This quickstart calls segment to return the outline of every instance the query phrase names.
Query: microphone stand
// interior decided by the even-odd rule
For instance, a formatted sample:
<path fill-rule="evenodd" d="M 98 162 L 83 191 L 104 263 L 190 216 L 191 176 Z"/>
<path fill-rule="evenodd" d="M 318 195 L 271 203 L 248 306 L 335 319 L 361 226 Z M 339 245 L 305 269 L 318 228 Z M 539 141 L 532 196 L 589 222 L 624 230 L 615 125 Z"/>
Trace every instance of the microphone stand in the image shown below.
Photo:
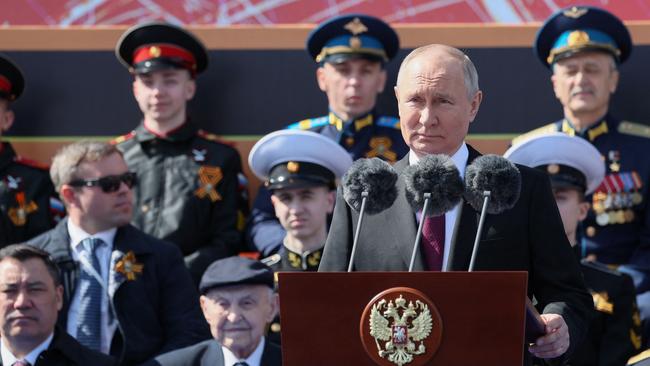
<path fill-rule="evenodd" d="M 360 230 L 364 216 L 365 208 L 368 196 L 368 192 L 364 190 L 361 194 L 362 200 L 359 216 L 357 223 L 357 227 L 356 227 L 350 259 L 350 260 L 347 272 L 352 272 L 353 265 L 357 247 Z"/>
<path fill-rule="evenodd" d="M 472 272 L 474 268 L 480 240 L 482 235 L 482 231 L 487 211 L 487 209 L 491 195 L 491 191 L 484 191 L 483 193 L 484 201 L 482 207 L 479 223 L 473 249 L 469 267 L 468 271 Z"/>
<path fill-rule="evenodd" d="M 416 254 L 418 250 L 420 244 L 424 221 L 426 218 L 426 212 L 427 212 L 431 197 L 431 193 L 424 193 L 423 198 L 424 196 L 424 203 L 419 224 L 413 249 L 408 272 L 413 272 L 413 270 Z"/>

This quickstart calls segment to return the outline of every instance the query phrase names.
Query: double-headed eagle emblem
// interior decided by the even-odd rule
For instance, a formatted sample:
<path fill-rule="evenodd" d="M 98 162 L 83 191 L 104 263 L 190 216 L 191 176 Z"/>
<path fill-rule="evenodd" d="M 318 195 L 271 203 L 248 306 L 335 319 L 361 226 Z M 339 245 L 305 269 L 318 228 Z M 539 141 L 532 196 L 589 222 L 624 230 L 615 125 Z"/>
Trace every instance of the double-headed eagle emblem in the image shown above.
<path fill-rule="evenodd" d="M 433 320 L 428 305 L 418 300 L 409 302 L 400 295 L 397 299 L 388 301 L 382 299 L 372 306 L 370 317 L 370 334 L 375 340 L 379 356 L 399 366 L 407 364 L 413 361 L 414 355 L 419 355 L 427 352 L 423 341 L 430 335 L 433 328 Z"/>

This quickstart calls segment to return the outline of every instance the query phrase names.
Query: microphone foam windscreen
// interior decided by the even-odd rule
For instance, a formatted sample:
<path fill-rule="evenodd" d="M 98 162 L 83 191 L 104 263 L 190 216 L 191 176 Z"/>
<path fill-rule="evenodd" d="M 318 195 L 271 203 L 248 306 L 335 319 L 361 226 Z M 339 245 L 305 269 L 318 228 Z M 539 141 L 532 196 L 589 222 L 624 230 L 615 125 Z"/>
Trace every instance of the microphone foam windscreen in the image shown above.
<path fill-rule="evenodd" d="M 363 158 L 355 161 L 342 178 L 343 196 L 346 202 L 356 211 L 360 211 L 362 202 L 362 192 L 368 192 L 368 196 L 366 202 L 365 212 L 371 215 L 376 214 L 383 211 L 391 206 L 397 197 L 397 190 L 395 184 L 397 180 L 397 174 L 391 165 L 378 158 L 373 158 L 369 159 Z"/>
<path fill-rule="evenodd" d="M 490 214 L 499 214 L 513 207 L 516 203 L 519 197 L 521 188 L 521 178 L 519 170 L 512 162 L 498 155 L 484 155 L 477 158 L 466 168 L 465 177 L 465 192 L 464 196 L 468 203 L 477 211 L 481 211 L 483 203 L 483 191 L 491 191 L 491 196 L 487 212 Z"/>
<path fill-rule="evenodd" d="M 448 156 L 442 154 L 426 155 L 420 160 L 418 164 L 412 165 L 405 169 L 403 175 L 405 180 L 406 198 L 415 211 L 419 211 L 423 209 L 425 193 L 431 193 L 431 197 L 429 208 L 425 214 L 427 216 L 438 216 L 450 210 L 459 203 L 463 193 L 464 186 L 458 170 L 453 162 Z"/>

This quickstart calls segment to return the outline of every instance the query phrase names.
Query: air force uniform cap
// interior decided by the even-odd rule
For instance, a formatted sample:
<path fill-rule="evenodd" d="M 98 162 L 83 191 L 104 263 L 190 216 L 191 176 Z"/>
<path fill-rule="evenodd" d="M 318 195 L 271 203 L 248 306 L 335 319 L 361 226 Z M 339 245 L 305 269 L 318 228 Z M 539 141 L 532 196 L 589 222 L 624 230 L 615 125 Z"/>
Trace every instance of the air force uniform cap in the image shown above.
<path fill-rule="evenodd" d="M 628 58 L 632 48 L 632 42 L 628 30 L 620 19 L 609 12 L 600 8 L 585 6 L 577 6 L 558 11 L 547 20 L 538 32 L 535 43 L 535 49 L 537 56 L 544 65 L 549 67 L 557 61 L 583 51 L 597 51 L 611 54 L 618 63 L 622 63 Z"/>
<path fill-rule="evenodd" d="M 605 175 L 605 168 L 598 150 L 584 139 L 567 135 L 563 133 L 549 133 L 526 139 L 507 150 L 504 157 L 516 163 L 543 170 L 549 174 L 553 187 L 569 187 L 578 189 L 587 194 L 592 193 L 601 183 Z"/>
<path fill-rule="evenodd" d="M 332 18 L 321 24 L 310 33 L 307 40 L 307 50 L 316 62 L 338 63 L 351 58 L 363 58 L 384 63 L 393 59 L 399 49 L 399 39 L 397 33 L 386 23 L 378 18 L 362 14 L 349 14 Z"/>
<path fill-rule="evenodd" d="M 116 49 L 116 55 L 122 64 L 135 74 L 141 74 L 159 70 L 174 68 L 181 69 L 187 69 L 193 77 L 206 69 L 208 62 L 208 56 L 205 47 L 195 36 L 181 28 L 170 24 L 159 22 L 149 22 L 132 27 L 123 34 L 118 42 Z"/>
<path fill-rule="evenodd" d="M 201 279 L 199 286 L 199 292 L 203 295 L 215 288 L 219 288 L 240 285 L 262 285 L 267 286 L 272 289 L 274 288 L 274 277 L 273 270 L 269 267 L 261 262 L 247 258 L 236 256 L 233 256 L 214 261 L 206 270 Z"/>
<path fill-rule="evenodd" d="M 256 143 L 251 150 L 249 157 L 249 165 L 254 174 L 265 182 L 265 186 L 270 190 L 288 188 L 302 188 L 312 186 L 328 186 L 333 189 L 336 185 L 336 180 L 342 176 L 352 164 L 352 159 L 347 151 L 331 139 L 314 132 L 298 130 L 279 130 L 265 136 Z"/>
<path fill-rule="evenodd" d="M 19 68 L 10 60 L 3 55 L 0 58 L 0 97 L 8 100 L 13 101 L 20 97 L 24 88 L 24 80 L 23 75 Z"/>

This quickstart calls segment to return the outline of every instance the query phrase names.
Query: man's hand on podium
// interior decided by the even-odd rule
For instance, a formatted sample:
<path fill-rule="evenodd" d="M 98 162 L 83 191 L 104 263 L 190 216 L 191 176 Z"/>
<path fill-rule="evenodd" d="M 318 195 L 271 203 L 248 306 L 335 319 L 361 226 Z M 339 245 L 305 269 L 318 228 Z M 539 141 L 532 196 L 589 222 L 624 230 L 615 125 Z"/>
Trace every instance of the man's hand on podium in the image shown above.
<path fill-rule="evenodd" d="M 555 314 L 541 314 L 541 317 L 545 325 L 545 335 L 537 339 L 536 342 L 529 347 L 529 351 L 536 357 L 546 359 L 555 358 L 560 356 L 568 350 L 570 343 L 570 339 L 567 325 L 561 315 Z"/>

